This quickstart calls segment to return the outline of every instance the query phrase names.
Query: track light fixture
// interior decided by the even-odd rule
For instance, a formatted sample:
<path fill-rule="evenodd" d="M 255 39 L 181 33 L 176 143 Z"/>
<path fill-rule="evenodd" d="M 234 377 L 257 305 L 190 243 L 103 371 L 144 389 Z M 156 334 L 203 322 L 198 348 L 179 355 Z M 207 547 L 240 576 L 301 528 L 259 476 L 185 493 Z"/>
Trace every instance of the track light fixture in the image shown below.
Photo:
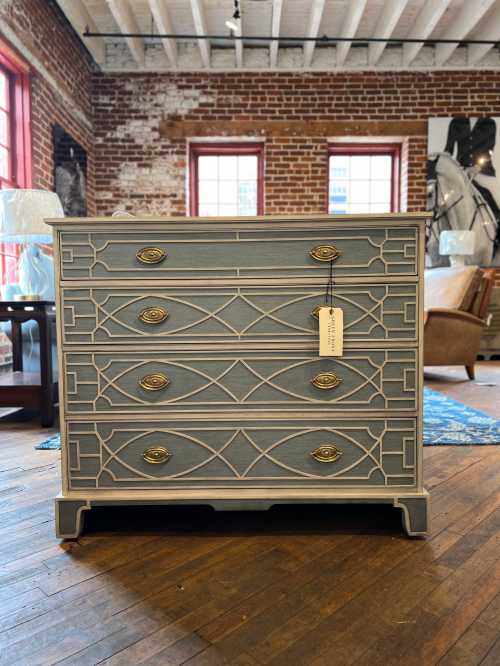
<path fill-rule="evenodd" d="M 234 11 L 232 16 L 233 17 L 224 22 L 226 26 L 233 32 L 237 32 L 239 27 L 239 23 L 238 23 L 241 18 L 241 14 L 239 4 L 239 0 L 234 0 Z"/>

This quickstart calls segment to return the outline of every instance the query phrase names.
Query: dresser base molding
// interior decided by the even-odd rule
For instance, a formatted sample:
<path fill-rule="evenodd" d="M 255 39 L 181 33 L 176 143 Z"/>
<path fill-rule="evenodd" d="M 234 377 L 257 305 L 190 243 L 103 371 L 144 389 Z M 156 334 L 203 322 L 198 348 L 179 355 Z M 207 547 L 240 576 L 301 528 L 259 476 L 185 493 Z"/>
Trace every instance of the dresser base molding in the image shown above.
<path fill-rule="evenodd" d="M 99 506 L 181 505 L 209 505 L 215 510 L 232 511 L 263 511 L 279 504 L 389 504 L 402 510 L 402 521 L 404 530 L 409 537 L 426 536 L 430 530 L 429 499 L 428 491 L 398 494 L 380 493 L 376 494 L 364 493 L 351 494 L 316 490 L 312 492 L 304 489 L 299 493 L 295 488 L 293 492 L 283 490 L 268 490 L 264 493 L 260 491 L 248 489 L 244 491 L 222 490 L 207 495 L 206 491 L 193 491 L 189 493 L 172 491 L 160 498 L 143 493 L 136 493 L 136 497 L 107 492 L 98 498 L 94 493 L 91 499 L 80 493 L 76 496 L 58 496 L 55 501 L 56 529 L 57 537 L 63 539 L 76 539 L 82 532 L 84 525 L 84 512 Z"/>

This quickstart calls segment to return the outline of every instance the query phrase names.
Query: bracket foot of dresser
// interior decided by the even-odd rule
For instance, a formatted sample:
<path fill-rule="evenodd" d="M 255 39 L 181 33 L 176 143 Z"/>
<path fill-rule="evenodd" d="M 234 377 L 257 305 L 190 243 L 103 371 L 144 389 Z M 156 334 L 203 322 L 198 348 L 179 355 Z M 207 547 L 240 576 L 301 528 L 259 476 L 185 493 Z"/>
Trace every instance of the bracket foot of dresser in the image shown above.
<path fill-rule="evenodd" d="M 82 532 L 84 521 L 83 513 L 95 506 L 132 506 L 161 505 L 165 506 L 186 505 L 210 506 L 217 511 L 267 511 L 274 505 L 307 504 L 390 504 L 402 510 L 403 528 L 409 537 L 426 536 L 429 532 L 429 497 L 427 491 L 411 496 L 378 497 L 374 496 L 353 498 L 349 497 L 324 497 L 320 499 L 309 497 L 264 498 L 260 497 L 246 498 L 209 498 L 205 497 L 187 498 L 122 499 L 76 499 L 60 497 L 56 498 L 56 535 L 62 539 L 76 539 Z"/>
<path fill-rule="evenodd" d="M 73 499 L 58 497 L 55 501 L 55 511 L 56 537 L 63 539 L 76 539 L 81 533 L 83 529 L 83 512 L 91 509 L 90 501 L 87 500 Z"/>
<path fill-rule="evenodd" d="M 394 499 L 394 507 L 402 509 L 402 516 L 403 526 L 408 536 L 424 536 L 429 533 L 429 522 L 430 518 L 429 513 L 429 497 L 426 492 L 425 494 L 412 497 L 402 497 Z"/>

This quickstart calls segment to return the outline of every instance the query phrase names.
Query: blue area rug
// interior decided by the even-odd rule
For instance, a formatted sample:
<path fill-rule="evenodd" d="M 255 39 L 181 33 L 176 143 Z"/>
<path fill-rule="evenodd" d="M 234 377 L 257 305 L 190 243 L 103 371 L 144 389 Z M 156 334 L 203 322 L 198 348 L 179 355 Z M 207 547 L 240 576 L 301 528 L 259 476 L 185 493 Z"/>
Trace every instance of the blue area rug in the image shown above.
<path fill-rule="evenodd" d="M 500 421 L 481 412 L 465 405 L 429 388 L 424 387 L 424 430 L 423 437 L 425 446 L 440 445 L 477 445 L 500 444 Z M 34 447 L 39 450 L 60 449 L 60 435 L 56 434 Z"/>
<path fill-rule="evenodd" d="M 500 421 L 482 412 L 467 406 L 440 393 L 424 386 L 424 445 L 475 445 L 500 444 Z"/>

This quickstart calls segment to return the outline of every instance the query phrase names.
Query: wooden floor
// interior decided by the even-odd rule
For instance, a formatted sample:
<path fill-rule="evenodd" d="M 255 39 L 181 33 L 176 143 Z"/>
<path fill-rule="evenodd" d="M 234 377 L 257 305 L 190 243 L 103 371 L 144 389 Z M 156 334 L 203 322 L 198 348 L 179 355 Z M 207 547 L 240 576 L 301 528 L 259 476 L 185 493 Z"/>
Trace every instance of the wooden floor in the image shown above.
<path fill-rule="evenodd" d="M 431 538 L 411 540 L 402 535 L 398 510 L 387 507 L 281 508 L 261 513 L 215 513 L 208 509 L 94 509 L 88 517 L 86 534 L 76 542 L 60 543 L 54 538 L 52 501 L 59 485 L 59 452 L 34 451 L 32 446 L 49 432 L 38 427 L 36 421 L 18 422 L 19 416 L 0 422 L 0 664 L 64 664 L 163 665 L 300 666 L 385 665 L 498 666 L 500 662 L 500 446 L 425 448 L 425 483 L 431 492 L 433 528 Z M 433 372 L 428 385 L 500 417 L 500 364 L 482 364 L 475 384 L 466 380 L 462 369 Z"/>

